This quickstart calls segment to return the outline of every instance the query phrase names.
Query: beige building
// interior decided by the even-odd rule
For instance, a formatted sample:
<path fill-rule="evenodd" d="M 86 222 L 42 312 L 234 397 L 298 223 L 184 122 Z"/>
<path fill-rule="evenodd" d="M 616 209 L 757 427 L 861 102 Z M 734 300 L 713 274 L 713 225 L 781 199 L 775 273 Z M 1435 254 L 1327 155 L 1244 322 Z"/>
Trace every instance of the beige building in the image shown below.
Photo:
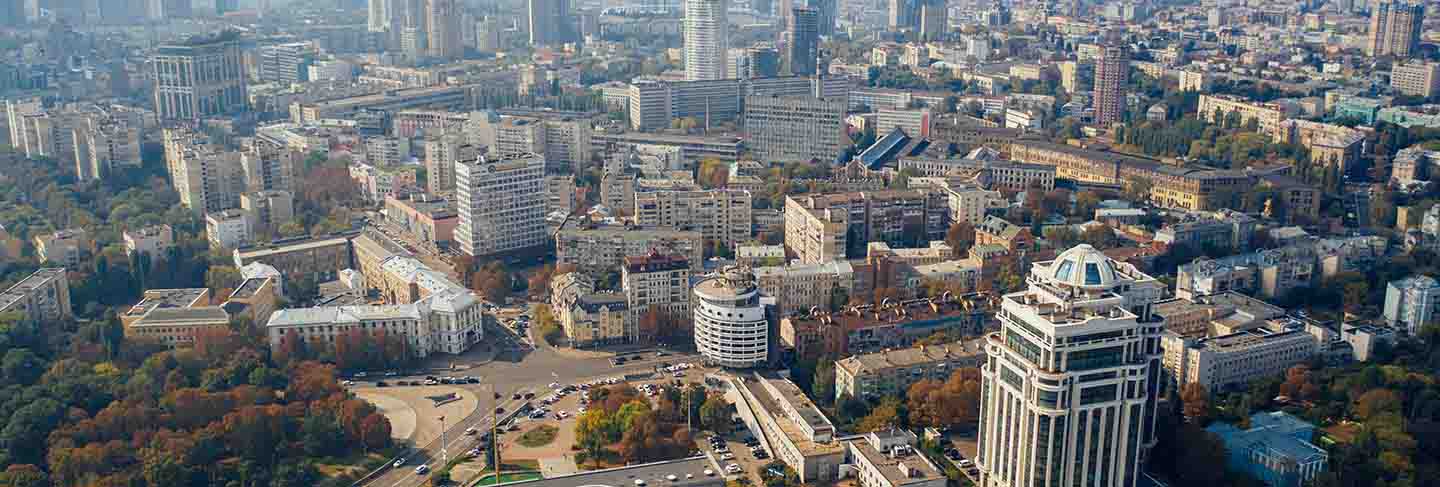
<path fill-rule="evenodd" d="M 418 241 L 444 248 L 453 245 L 455 230 L 458 224 L 458 218 L 452 202 L 437 197 L 431 194 L 419 193 L 412 193 L 403 197 L 387 196 L 386 201 L 385 214 L 388 221 Z"/>
<path fill-rule="evenodd" d="M 570 175 L 545 176 L 546 195 L 547 199 L 546 213 L 562 212 L 568 215 L 575 209 L 576 190 L 575 179 Z"/>
<path fill-rule="evenodd" d="M 127 230 L 122 233 L 127 256 L 133 256 L 138 253 L 148 254 L 150 258 L 155 260 L 167 258 L 168 250 L 174 246 L 173 230 L 169 224 L 161 224 L 133 230 Z"/>
<path fill-rule="evenodd" d="M 64 268 L 51 267 L 40 269 L 23 279 L 0 294 L 0 313 L 17 313 L 27 322 L 40 324 L 72 318 L 68 277 Z"/>
<path fill-rule="evenodd" d="M 1375 57 L 1388 56 L 1399 58 L 1406 58 L 1419 54 L 1419 42 L 1423 29 L 1423 20 L 1426 6 L 1424 2 L 1408 0 L 1381 0 L 1371 4 L 1371 13 L 1368 44 L 1370 55 Z"/>
<path fill-rule="evenodd" d="M 246 213 L 236 209 L 231 209 L 206 214 L 206 234 L 212 249 L 221 250 L 236 249 L 249 244 L 255 241 Z"/>
<path fill-rule="evenodd" d="M 691 297 L 690 280 L 691 272 L 689 260 L 680 255 L 669 255 L 653 252 L 644 256 L 625 256 L 621 277 L 622 289 L 634 328 L 626 331 L 626 335 L 634 337 L 634 341 L 647 342 L 655 339 L 657 335 L 669 335 L 671 330 L 644 330 L 645 315 L 653 310 L 663 315 L 662 323 L 678 323 L 689 319 L 691 311 L 690 302 Z"/>
<path fill-rule="evenodd" d="M 880 241 L 898 245 L 905 242 L 927 242 L 942 239 L 949 226 L 947 197 L 942 192 L 930 190 L 889 190 L 871 192 L 839 193 L 790 196 L 786 198 L 785 221 L 785 243 L 787 250 L 803 263 L 819 263 L 863 255 L 866 243 Z M 850 234 L 863 237 L 854 242 L 850 242 Z"/>
<path fill-rule="evenodd" d="M 218 115 L 234 113 L 245 110 L 247 101 L 244 55 L 238 31 L 226 31 L 210 37 L 200 36 L 182 43 L 159 46 L 149 60 L 155 85 L 154 98 L 157 117 L 169 120 L 196 120 Z"/>
<path fill-rule="evenodd" d="M 446 132 L 442 134 L 427 136 L 424 147 L 424 160 L 427 172 L 427 189 L 431 194 L 440 195 L 452 195 L 455 190 L 455 165 L 457 161 L 474 159 L 481 147 L 472 144 L 465 136 L 457 132 Z"/>
<path fill-rule="evenodd" d="M 1257 122 L 1259 132 L 1273 136 L 1279 132 L 1281 122 L 1290 117 L 1282 106 L 1274 104 L 1255 103 L 1241 98 L 1229 95 L 1221 95 L 1201 94 L 1197 112 L 1202 120 L 1214 124 L 1222 124 L 1231 113 L 1238 113 L 1241 126 L 1253 120 Z"/>
<path fill-rule="evenodd" d="M 707 243 L 718 242 L 731 248 L 750 239 L 752 223 L 752 196 L 748 191 L 718 189 L 712 190 L 640 192 L 635 195 L 635 221 L 638 226 L 647 228 L 673 230 L 693 230 L 701 232 Z"/>
<path fill-rule="evenodd" d="M 792 468 L 804 483 L 832 481 L 839 478 L 839 469 L 845 459 L 845 448 L 843 443 L 837 440 L 835 428 L 825 415 L 794 383 L 788 380 L 757 373 L 734 380 L 741 399 L 735 406 L 742 411 L 741 416 L 750 418 L 752 431 L 758 430 L 776 458 Z"/>
<path fill-rule="evenodd" d="M 699 269 L 703 261 L 704 237 L 697 231 L 646 229 L 618 226 L 605 226 L 588 228 L 577 225 L 568 225 L 556 233 L 556 248 L 557 264 L 570 264 L 585 272 L 603 272 L 623 265 L 625 257 L 649 255 L 652 251 L 683 256 L 693 269 Z"/>
<path fill-rule="evenodd" d="M 74 268 L 78 267 L 84 259 L 94 252 L 94 243 L 87 231 L 81 228 L 61 230 L 51 234 L 38 235 L 34 237 L 37 257 L 41 263 L 49 263 Z"/>
<path fill-rule="evenodd" d="M 811 264 L 797 264 L 773 267 L 758 267 L 753 269 L 763 295 L 776 299 L 775 310 L 777 315 L 782 317 L 798 314 L 809 314 L 814 308 L 826 312 L 831 311 L 836 306 L 845 306 L 854 289 L 855 271 L 850 262 L 842 260 Z"/>
<path fill-rule="evenodd" d="M 835 399 L 847 396 L 863 399 L 896 396 L 904 397 L 912 384 L 924 380 L 947 381 L 952 374 L 960 369 L 978 367 L 986 360 L 983 345 L 979 339 L 968 342 L 959 341 L 938 345 L 922 346 L 855 355 L 835 361 Z"/>
<path fill-rule="evenodd" d="M 352 254 L 349 234 L 318 237 L 306 237 L 273 241 L 268 244 L 239 248 L 234 251 L 235 266 L 241 269 L 249 264 L 258 262 L 270 266 L 281 274 L 286 282 L 296 282 L 303 279 L 309 279 L 315 282 L 325 282 L 335 279 L 341 269 L 353 268 Z"/>
<path fill-rule="evenodd" d="M 1337 125 L 1301 120 L 1286 120 L 1280 125 L 1275 136 L 1276 142 L 1286 142 L 1306 147 L 1309 151 L 1310 161 L 1318 165 L 1338 167 L 1342 174 L 1359 162 L 1362 156 L 1366 138 L 1365 133 L 1359 130 Z"/>
<path fill-rule="evenodd" d="M 294 191 L 297 179 L 296 168 L 301 164 L 305 154 L 265 139 L 256 138 L 243 145 L 240 157 L 240 162 L 244 183 L 244 191 L 250 192 L 263 191 Z"/>
<path fill-rule="evenodd" d="M 246 189 L 241 153 L 227 151 L 222 147 L 211 144 L 202 134 L 183 128 L 166 128 L 163 133 L 166 163 L 173 187 L 180 196 L 181 204 L 197 214 L 204 214 L 239 207 L 239 194 Z"/>
<path fill-rule="evenodd" d="M 747 135 L 747 144 L 758 158 L 770 161 L 805 161 L 816 160 L 827 162 L 834 160 L 848 143 L 845 134 L 845 117 L 847 102 L 842 98 L 832 100 L 805 96 L 747 96 L 745 100 L 744 129 Z"/>
<path fill-rule="evenodd" d="M 1287 329 L 1272 325 L 1207 338 L 1187 337 L 1168 331 L 1162 337 L 1161 343 L 1164 351 L 1163 364 L 1172 380 L 1178 385 L 1197 383 L 1211 391 L 1247 386 L 1252 381 L 1279 377 L 1291 366 L 1308 361 L 1318 353 L 1320 344 L 1316 337 L 1302 329 Z"/>
<path fill-rule="evenodd" d="M 1440 92 L 1440 63 L 1428 62 L 1413 62 L 1404 64 L 1397 64 L 1392 68 L 1390 83 L 1391 88 L 1404 95 L 1426 98 L 1431 98 Z"/>
<path fill-rule="evenodd" d="M 1179 82 L 1179 90 L 1183 92 L 1187 91 L 1196 92 L 1205 92 L 1209 90 L 1211 82 L 1210 77 L 1207 73 L 1199 71 L 1185 70 L 1177 71 Z"/>
<path fill-rule="evenodd" d="M 860 439 L 849 440 L 845 442 L 849 456 L 856 468 L 856 479 L 859 487 L 943 487 L 948 484 L 945 469 L 937 465 L 927 456 L 918 452 L 914 446 L 917 442 L 916 434 L 906 430 L 870 432 Z"/>
<path fill-rule="evenodd" d="M 224 302 L 213 302 L 208 288 L 159 289 L 145 291 L 140 302 L 119 313 L 125 337 L 132 340 L 154 341 L 171 347 L 192 346 L 199 335 L 206 334 L 227 335 L 231 333 L 231 321 L 240 319 L 263 324 L 277 307 L 278 293 L 275 280 L 270 278 L 257 278 L 243 280 Z"/>
<path fill-rule="evenodd" d="M 583 348 L 622 343 L 633 342 L 637 337 L 629 332 L 635 328 L 633 312 L 628 308 L 626 295 L 617 293 L 587 293 L 573 296 L 571 300 L 563 301 L 557 308 L 557 317 L 572 347 Z"/>
<path fill-rule="evenodd" d="M 459 217 L 455 239 L 459 250 L 471 256 L 487 256 L 534 249 L 546 244 L 549 236 L 546 232 L 545 215 L 546 196 L 544 182 L 545 158 L 532 153 L 528 154 L 497 157 L 481 157 L 456 163 L 456 210 Z"/>

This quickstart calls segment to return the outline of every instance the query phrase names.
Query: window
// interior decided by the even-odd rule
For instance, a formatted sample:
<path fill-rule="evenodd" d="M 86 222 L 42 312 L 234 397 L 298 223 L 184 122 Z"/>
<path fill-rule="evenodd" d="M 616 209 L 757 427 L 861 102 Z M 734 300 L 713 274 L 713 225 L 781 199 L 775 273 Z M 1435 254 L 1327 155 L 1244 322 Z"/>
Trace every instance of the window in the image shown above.
<path fill-rule="evenodd" d="M 1116 384 L 1106 385 L 1086 388 L 1082 389 L 1080 395 L 1080 405 L 1085 405 L 1114 400 L 1118 387 Z"/>

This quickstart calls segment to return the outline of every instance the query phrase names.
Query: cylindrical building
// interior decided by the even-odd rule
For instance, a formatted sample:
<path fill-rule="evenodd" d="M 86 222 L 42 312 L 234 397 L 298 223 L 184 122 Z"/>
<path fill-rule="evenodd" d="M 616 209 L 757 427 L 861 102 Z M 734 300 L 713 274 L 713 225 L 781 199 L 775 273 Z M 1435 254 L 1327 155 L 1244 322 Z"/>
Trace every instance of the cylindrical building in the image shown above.
<path fill-rule="evenodd" d="M 693 310 L 695 343 L 698 351 L 708 360 L 725 367 L 736 368 L 749 368 L 766 362 L 768 355 L 768 324 L 760 298 L 759 287 L 753 274 L 747 270 L 739 268 L 728 268 L 699 282 L 693 289 L 695 304 Z"/>

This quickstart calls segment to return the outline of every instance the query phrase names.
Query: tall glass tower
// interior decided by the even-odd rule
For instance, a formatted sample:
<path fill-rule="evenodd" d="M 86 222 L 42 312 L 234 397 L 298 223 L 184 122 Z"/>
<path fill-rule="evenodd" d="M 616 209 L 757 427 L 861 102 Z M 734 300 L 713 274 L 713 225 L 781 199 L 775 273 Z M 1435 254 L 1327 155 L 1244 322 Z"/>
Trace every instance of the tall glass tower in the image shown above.
<path fill-rule="evenodd" d="M 1087 244 L 1064 251 L 1053 261 L 1035 263 L 1027 279 L 1028 289 L 1003 296 L 1000 314 L 1001 330 L 986 337 L 987 359 L 983 371 L 978 459 L 983 487 L 1134 487 L 1148 446 L 1153 446 L 1155 407 L 1161 369 L 1160 321 L 1151 318 L 1150 306 L 1162 297 L 1164 285 L 1128 264 L 1114 261 Z"/>

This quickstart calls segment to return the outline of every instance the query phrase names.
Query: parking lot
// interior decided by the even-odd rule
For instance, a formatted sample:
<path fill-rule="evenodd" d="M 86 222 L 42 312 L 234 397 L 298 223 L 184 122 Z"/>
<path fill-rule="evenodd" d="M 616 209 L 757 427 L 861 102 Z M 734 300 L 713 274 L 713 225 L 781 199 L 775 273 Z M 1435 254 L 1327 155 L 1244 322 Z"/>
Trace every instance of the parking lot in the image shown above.
<path fill-rule="evenodd" d="M 769 454 L 742 424 L 737 424 L 731 433 L 720 436 L 710 435 L 697 440 L 700 447 L 716 460 L 724 469 L 725 474 L 733 478 L 743 476 L 749 477 L 754 485 L 763 485 L 760 475 L 763 468 L 773 460 Z"/>

